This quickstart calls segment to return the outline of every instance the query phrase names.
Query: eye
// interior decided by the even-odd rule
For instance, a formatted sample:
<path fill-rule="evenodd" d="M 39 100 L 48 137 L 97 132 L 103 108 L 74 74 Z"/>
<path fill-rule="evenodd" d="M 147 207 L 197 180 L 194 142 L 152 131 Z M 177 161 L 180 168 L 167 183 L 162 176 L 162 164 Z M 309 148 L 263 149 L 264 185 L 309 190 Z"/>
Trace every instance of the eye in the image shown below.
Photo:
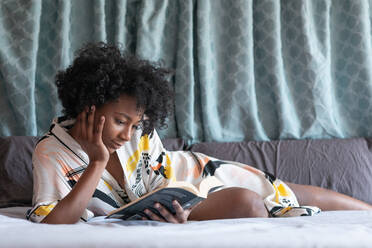
<path fill-rule="evenodd" d="M 121 125 L 125 125 L 127 123 L 124 121 L 122 121 L 118 119 L 115 120 L 117 124 Z"/>
<path fill-rule="evenodd" d="M 139 125 L 133 125 L 133 127 L 135 130 L 139 130 L 142 129 L 142 123 L 137 124 Z"/>

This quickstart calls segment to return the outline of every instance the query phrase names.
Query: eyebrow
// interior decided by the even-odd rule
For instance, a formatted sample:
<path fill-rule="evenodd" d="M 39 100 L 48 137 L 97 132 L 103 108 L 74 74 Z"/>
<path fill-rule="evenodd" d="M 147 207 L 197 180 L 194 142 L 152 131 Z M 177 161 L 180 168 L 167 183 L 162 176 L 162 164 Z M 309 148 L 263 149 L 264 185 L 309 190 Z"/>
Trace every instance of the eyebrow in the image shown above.
<path fill-rule="evenodd" d="M 117 114 L 123 115 L 125 118 L 131 121 L 132 121 L 132 118 L 128 115 L 122 112 L 114 112 Z M 142 117 L 140 121 L 138 121 L 138 123 L 141 122 L 142 119 Z"/>

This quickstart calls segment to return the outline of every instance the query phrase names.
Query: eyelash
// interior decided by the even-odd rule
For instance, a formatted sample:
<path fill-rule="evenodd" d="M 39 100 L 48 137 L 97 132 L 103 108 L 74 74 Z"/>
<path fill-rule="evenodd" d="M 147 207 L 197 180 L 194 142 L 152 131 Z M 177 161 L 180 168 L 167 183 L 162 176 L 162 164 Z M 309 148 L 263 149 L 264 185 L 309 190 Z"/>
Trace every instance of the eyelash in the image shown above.
<path fill-rule="evenodd" d="M 124 122 L 120 120 L 117 119 L 116 122 L 120 125 L 126 125 L 126 122 Z M 141 125 L 133 125 L 133 127 L 136 131 L 137 130 L 141 129 Z"/>

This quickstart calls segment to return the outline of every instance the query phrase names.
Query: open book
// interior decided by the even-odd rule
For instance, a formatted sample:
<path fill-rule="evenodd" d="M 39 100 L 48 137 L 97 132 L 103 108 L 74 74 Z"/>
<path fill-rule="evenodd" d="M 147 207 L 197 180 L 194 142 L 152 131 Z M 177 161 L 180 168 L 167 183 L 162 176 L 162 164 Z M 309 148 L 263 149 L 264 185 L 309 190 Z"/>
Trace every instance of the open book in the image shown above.
<path fill-rule="evenodd" d="M 140 219 L 144 216 L 147 217 L 143 210 L 148 209 L 161 216 L 154 206 L 157 202 L 161 204 L 173 214 L 176 214 L 172 204 L 172 200 L 177 200 L 184 209 L 187 209 L 193 206 L 199 202 L 207 198 L 208 194 L 223 186 L 223 184 L 214 176 L 208 176 L 203 179 L 199 185 L 195 186 L 188 182 L 182 181 L 178 181 L 172 182 L 165 186 L 159 188 L 137 199 L 130 203 L 110 212 L 106 218 L 118 218 L 126 220 L 136 220 Z"/>

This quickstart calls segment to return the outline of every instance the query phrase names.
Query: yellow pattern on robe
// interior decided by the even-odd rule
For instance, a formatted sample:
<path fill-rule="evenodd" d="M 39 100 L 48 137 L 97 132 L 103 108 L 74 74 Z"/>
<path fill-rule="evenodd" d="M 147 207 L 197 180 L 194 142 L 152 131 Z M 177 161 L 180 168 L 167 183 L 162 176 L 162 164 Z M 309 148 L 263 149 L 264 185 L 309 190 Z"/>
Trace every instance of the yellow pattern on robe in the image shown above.
<path fill-rule="evenodd" d="M 46 216 L 52 211 L 55 206 L 56 205 L 52 204 L 50 205 L 40 206 L 33 212 L 37 215 L 42 216 Z"/>
<path fill-rule="evenodd" d="M 171 165 L 171 161 L 167 153 L 166 156 L 166 166 L 164 166 L 165 173 L 166 177 L 172 181 L 176 181 L 176 178 L 173 170 Z"/>
<path fill-rule="evenodd" d="M 103 179 L 104 184 L 107 186 L 110 191 L 112 190 L 112 186 L 105 181 Z"/>
<path fill-rule="evenodd" d="M 292 209 L 292 207 L 290 206 L 283 208 L 280 212 L 281 215 L 283 215 Z"/>
<path fill-rule="evenodd" d="M 282 184 L 280 184 L 277 188 L 281 196 L 286 197 L 290 196 L 290 192 L 286 190 L 285 186 Z"/>
<path fill-rule="evenodd" d="M 135 151 L 133 155 L 129 157 L 126 164 L 126 168 L 129 173 L 128 177 L 132 177 L 131 176 L 136 168 L 142 152 L 144 151 L 148 151 L 149 149 L 149 138 L 147 134 L 140 138 L 140 141 L 138 145 L 138 149 Z"/>

